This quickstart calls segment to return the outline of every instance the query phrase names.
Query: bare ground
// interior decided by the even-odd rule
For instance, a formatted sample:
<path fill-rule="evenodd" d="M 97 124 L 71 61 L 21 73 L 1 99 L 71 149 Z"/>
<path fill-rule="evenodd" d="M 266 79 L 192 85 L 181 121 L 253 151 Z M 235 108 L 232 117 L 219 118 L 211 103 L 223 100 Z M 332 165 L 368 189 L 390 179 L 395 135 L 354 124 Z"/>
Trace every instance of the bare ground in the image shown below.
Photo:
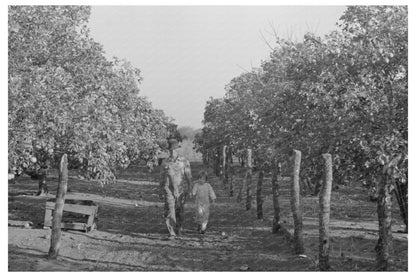
<path fill-rule="evenodd" d="M 44 216 L 46 197 L 37 197 L 32 195 L 37 189 L 36 181 L 24 176 L 16 180 L 16 184 L 9 184 L 9 220 L 31 221 L 34 225 L 30 228 L 9 227 L 9 244 L 8 267 L 9 271 L 240 271 L 316 271 L 318 242 L 317 231 L 317 197 L 304 197 L 304 221 L 306 257 L 302 257 L 294 253 L 290 239 L 284 232 L 277 234 L 271 234 L 272 207 L 269 178 L 264 185 L 265 205 L 264 203 L 265 220 L 256 219 L 255 204 L 251 210 L 246 211 L 243 203 L 237 203 L 235 198 L 230 198 L 216 177 L 210 174 L 210 180 L 219 199 L 212 209 L 208 232 L 204 235 L 197 234 L 193 217 L 193 202 L 188 203 L 186 209 L 185 232 L 179 239 L 171 241 L 166 239 L 167 232 L 162 215 L 164 206 L 157 197 L 157 174 L 148 174 L 140 168 L 132 168 L 121 175 L 117 185 L 102 189 L 97 184 L 77 179 L 75 173 L 69 181 L 68 198 L 94 200 L 99 206 L 97 225 L 99 229 L 86 233 L 75 231 L 63 231 L 60 254 L 57 260 L 48 260 L 46 256 L 49 248 L 51 231 L 42 228 Z M 330 262 L 333 270 L 341 271 L 362 270 L 373 270 L 374 262 L 374 247 L 377 237 L 377 224 L 375 214 L 375 204 L 365 200 L 365 195 L 358 189 L 356 196 L 342 189 L 333 193 L 332 201 L 331 220 L 332 249 Z M 395 264 L 393 270 L 407 271 L 407 234 L 395 234 L 393 260 Z M 283 224 L 290 231 L 291 219 L 288 204 L 288 182 L 282 182 L 281 199 Z M 397 209 L 394 209 L 394 230 L 401 229 Z M 57 177 L 49 179 L 50 192 L 56 191 Z M 196 173 L 202 166 L 196 163 L 191 166 Z M 237 188 L 241 183 L 241 179 L 236 179 Z"/>

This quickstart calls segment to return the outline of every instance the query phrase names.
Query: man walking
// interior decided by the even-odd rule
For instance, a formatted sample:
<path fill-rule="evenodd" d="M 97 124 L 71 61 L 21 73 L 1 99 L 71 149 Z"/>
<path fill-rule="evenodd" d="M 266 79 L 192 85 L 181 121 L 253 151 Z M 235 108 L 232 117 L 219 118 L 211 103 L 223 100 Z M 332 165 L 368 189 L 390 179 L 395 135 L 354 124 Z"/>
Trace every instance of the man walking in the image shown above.
<path fill-rule="evenodd" d="M 182 226 L 184 219 L 184 207 L 187 196 L 190 194 L 192 187 L 192 178 L 190 164 L 185 158 L 180 157 L 176 149 L 179 148 L 178 141 L 175 139 L 169 139 L 168 142 L 169 157 L 162 162 L 161 166 L 160 183 L 162 192 L 164 196 L 165 205 L 164 208 L 164 215 L 169 233 L 169 239 L 174 239 L 176 235 L 180 235 L 182 230 Z M 183 182 L 186 181 L 186 186 Z"/>

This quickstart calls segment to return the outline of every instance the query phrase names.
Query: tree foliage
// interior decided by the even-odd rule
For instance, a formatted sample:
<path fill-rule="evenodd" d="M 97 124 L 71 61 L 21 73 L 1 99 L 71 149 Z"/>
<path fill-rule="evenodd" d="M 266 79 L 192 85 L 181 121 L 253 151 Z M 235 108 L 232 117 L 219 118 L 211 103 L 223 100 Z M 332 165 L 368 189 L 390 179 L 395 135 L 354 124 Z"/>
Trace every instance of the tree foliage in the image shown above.
<path fill-rule="evenodd" d="M 234 151 L 241 151 L 249 147 L 253 148 L 255 158 L 263 166 L 273 159 L 287 161 L 292 149 L 302 150 L 302 176 L 316 181 L 322 178 L 318 166 L 321 154 L 326 152 L 333 153 L 336 182 L 346 183 L 353 178 L 362 180 L 365 184 L 372 185 L 381 177 L 383 166 L 396 157 L 400 156 L 400 161 L 391 172 L 393 177 L 402 182 L 407 182 L 407 124 L 408 116 L 407 105 L 408 85 L 407 6 L 354 6 L 347 9 L 339 20 L 339 29 L 323 37 L 306 34 L 302 42 L 294 42 L 277 38 L 277 45 L 259 68 L 235 77 L 226 87 L 226 95 L 222 98 L 209 100 L 205 108 L 203 133 L 195 140 L 198 150 L 207 154 L 220 144 L 234 145 Z"/>
<path fill-rule="evenodd" d="M 55 167 L 62 154 L 67 153 L 70 165 L 83 170 L 87 176 L 99 179 L 103 183 L 113 180 L 118 169 L 127 167 L 131 162 L 140 159 L 147 159 L 159 151 L 169 134 L 175 132 L 176 126 L 159 110 L 155 110 L 147 99 L 139 95 L 139 85 L 142 80 L 139 69 L 133 67 L 129 62 L 115 58 L 111 60 L 106 60 L 102 46 L 90 37 L 87 25 L 91 8 L 87 6 L 9 6 L 8 46 L 9 70 L 8 113 L 9 133 L 9 171 L 18 172 Z"/>

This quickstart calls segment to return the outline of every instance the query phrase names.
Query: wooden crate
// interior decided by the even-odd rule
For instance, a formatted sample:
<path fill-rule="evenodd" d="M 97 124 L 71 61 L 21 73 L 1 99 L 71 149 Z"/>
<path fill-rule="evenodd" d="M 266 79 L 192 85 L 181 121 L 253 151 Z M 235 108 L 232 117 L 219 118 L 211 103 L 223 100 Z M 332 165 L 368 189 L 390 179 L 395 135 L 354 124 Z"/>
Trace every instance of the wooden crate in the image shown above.
<path fill-rule="evenodd" d="M 98 206 L 92 201 L 88 200 L 80 200 L 66 199 L 64 206 L 61 227 L 63 229 L 79 230 L 87 232 L 96 229 L 95 221 L 97 214 L 98 210 Z M 44 224 L 44 228 L 51 228 L 52 226 L 53 211 L 55 207 L 54 199 L 48 199 L 46 202 Z M 81 222 L 85 216 L 86 222 Z M 75 213 L 78 217 L 74 216 Z M 79 222 L 75 222 L 76 219 Z"/>

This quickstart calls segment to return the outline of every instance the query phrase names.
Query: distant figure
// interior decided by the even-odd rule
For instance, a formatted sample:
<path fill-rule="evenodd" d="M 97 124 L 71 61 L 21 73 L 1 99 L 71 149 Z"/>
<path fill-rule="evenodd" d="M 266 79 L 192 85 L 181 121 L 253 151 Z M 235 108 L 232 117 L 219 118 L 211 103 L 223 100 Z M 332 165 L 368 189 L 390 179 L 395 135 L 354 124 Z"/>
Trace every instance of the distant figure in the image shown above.
<path fill-rule="evenodd" d="M 168 148 L 170 155 L 168 158 L 164 159 L 161 165 L 160 179 L 161 191 L 164 197 L 165 204 L 164 209 L 164 215 L 169 233 L 169 239 L 174 239 L 176 236 L 181 234 L 183 221 L 184 221 L 184 208 L 187 196 L 190 194 L 192 185 L 192 178 L 190 164 L 185 158 L 179 156 L 176 150 L 179 147 L 177 139 L 169 139 L 168 142 L 169 146 Z M 187 185 L 183 184 L 186 180 Z"/>
<path fill-rule="evenodd" d="M 195 196 L 196 208 L 196 219 L 198 226 L 198 231 L 202 234 L 204 234 L 206 230 L 208 222 L 210 210 L 210 203 L 215 202 L 216 196 L 211 186 L 207 181 L 207 171 L 201 171 L 198 176 L 198 180 L 195 184 L 192 191 L 192 195 Z"/>

